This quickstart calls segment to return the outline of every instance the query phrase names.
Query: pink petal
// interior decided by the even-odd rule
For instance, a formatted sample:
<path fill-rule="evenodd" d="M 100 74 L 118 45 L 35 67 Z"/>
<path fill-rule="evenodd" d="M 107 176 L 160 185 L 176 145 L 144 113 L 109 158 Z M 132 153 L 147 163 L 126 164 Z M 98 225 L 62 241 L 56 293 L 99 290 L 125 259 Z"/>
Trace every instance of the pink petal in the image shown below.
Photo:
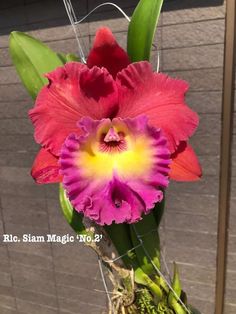
<path fill-rule="evenodd" d="M 117 73 L 127 66 L 130 62 L 129 58 L 127 54 L 117 43 L 115 38 L 110 29 L 104 27 L 99 29 L 96 34 L 92 50 L 91 50 L 87 60 L 87 64 L 90 68 L 96 65 L 96 66 L 101 67 L 105 67 L 114 78 Z"/>
<path fill-rule="evenodd" d="M 166 146 L 167 144 L 160 130 L 148 126 L 146 117 L 140 116 L 133 119 L 124 119 L 116 118 L 112 120 L 104 119 L 100 121 L 96 121 L 89 118 L 84 118 L 79 122 L 85 134 L 79 137 L 74 134 L 69 135 L 64 143 L 59 161 L 60 163 L 60 172 L 63 176 L 63 185 L 72 204 L 75 209 L 90 219 L 101 225 L 114 223 L 133 223 L 139 221 L 143 214 L 149 213 L 156 203 L 161 201 L 163 197 L 162 189 L 168 186 L 168 178 L 170 159 L 170 155 Z M 112 126 L 120 136 L 123 132 L 122 142 L 127 140 L 128 144 L 123 146 L 120 150 L 115 150 L 115 144 L 120 146 L 120 143 L 113 143 L 111 150 L 100 150 L 102 143 Z M 138 148 L 136 155 L 131 155 L 132 152 L 137 144 Z M 132 157 L 137 155 L 137 159 Z"/>
<path fill-rule="evenodd" d="M 160 73 L 153 73 L 150 64 L 144 61 L 144 62 L 133 63 L 123 70 L 117 75 L 117 82 L 119 94 L 119 104 L 120 106 L 117 115 L 121 117 L 134 117 L 141 114 L 145 114 L 149 119 L 150 124 L 154 126 L 162 129 L 167 139 L 169 148 L 172 153 L 176 150 L 181 141 L 186 141 L 194 132 L 198 125 L 198 115 L 190 109 L 184 102 L 184 96 L 188 89 L 188 83 L 184 81 L 172 78 Z"/>
<path fill-rule="evenodd" d="M 96 67 L 89 69 L 84 65 L 77 62 L 71 62 L 62 67 L 57 68 L 56 70 L 48 74 L 49 84 L 41 90 L 37 98 L 35 107 L 29 111 L 29 115 L 35 127 L 35 140 L 44 147 L 49 150 L 55 155 L 59 156 L 61 146 L 68 134 L 73 133 L 81 133 L 75 124 L 84 116 L 89 116 L 95 119 L 100 119 L 104 117 L 109 117 L 116 114 L 117 108 L 117 92 L 115 84 L 112 77 L 106 70 Z"/>
<path fill-rule="evenodd" d="M 32 167 L 31 174 L 35 181 L 39 184 L 54 183 L 63 181 L 62 180 L 62 178 L 59 174 L 58 158 L 57 158 L 51 154 L 51 153 L 46 150 L 42 148 L 37 155 L 35 159 Z"/>
<path fill-rule="evenodd" d="M 177 151 L 172 156 L 173 161 L 172 162 L 170 166 L 171 171 L 170 172 L 170 178 L 175 180 L 178 181 L 195 181 L 199 180 L 202 175 L 202 170 L 197 157 L 194 151 L 191 146 L 186 144 L 186 142 L 182 142 L 179 147 Z"/>

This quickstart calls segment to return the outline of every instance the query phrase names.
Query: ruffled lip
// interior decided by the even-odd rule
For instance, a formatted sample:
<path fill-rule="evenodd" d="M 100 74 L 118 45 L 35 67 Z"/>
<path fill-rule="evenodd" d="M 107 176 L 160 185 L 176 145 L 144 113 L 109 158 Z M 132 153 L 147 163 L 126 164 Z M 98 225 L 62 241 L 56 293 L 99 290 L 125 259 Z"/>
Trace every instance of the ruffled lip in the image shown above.
<path fill-rule="evenodd" d="M 141 219 L 142 215 L 149 213 L 156 203 L 161 201 L 163 196 L 162 189 L 168 185 L 168 176 L 170 160 L 170 155 L 165 138 L 162 134 L 161 130 L 149 127 L 145 116 L 140 116 L 133 119 L 104 119 L 100 121 L 87 118 L 82 119 L 80 122 L 85 134 L 79 137 L 74 134 L 69 135 L 64 144 L 61 153 L 60 162 L 61 174 L 63 177 L 63 185 L 74 208 L 79 212 L 101 225 L 114 223 L 134 223 Z M 100 137 L 106 130 L 108 135 L 112 127 L 112 136 L 118 136 L 113 132 L 123 131 L 124 137 L 128 142 L 127 147 L 123 150 L 115 152 L 99 151 Z"/>

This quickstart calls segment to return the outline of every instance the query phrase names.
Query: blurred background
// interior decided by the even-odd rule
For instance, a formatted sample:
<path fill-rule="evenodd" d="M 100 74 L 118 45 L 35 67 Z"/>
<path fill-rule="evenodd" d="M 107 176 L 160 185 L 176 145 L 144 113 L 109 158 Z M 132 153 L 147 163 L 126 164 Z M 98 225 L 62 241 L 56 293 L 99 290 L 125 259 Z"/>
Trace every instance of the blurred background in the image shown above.
<path fill-rule="evenodd" d="M 187 97 L 187 102 L 200 116 L 200 127 L 191 142 L 201 160 L 204 175 L 201 181 L 194 183 L 178 183 L 172 182 L 167 194 L 167 208 L 161 231 L 163 248 L 168 265 L 171 270 L 174 259 L 178 263 L 182 279 L 183 289 L 187 292 L 190 302 L 201 310 L 202 314 L 214 314 L 215 307 L 216 260 L 218 212 L 219 166 L 221 130 L 221 114 L 225 23 L 225 2 L 216 0 L 166 0 L 156 36 L 152 57 L 154 67 L 157 59 L 157 49 L 160 56 L 160 70 L 173 76 L 185 79 L 190 82 L 191 87 Z M 57 52 L 78 53 L 77 45 L 62 0 L 1 0 L 0 5 L 0 234 L 11 233 L 19 236 L 23 234 L 42 235 L 49 233 L 63 234 L 72 233 L 61 213 L 58 200 L 58 185 L 37 186 L 30 176 L 30 169 L 38 148 L 33 139 L 33 128 L 27 116 L 28 110 L 33 106 L 33 102 L 21 84 L 10 59 L 8 47 L 8 39 L 10 32 L 14 30 L 23 31 L 41 40 Z M 105 310 L 106 300 L 96 257 L 89 249 L 85 249 L 82 244 L 15 243 L 5 244 L 0 240 L 0 314 L 97 314 Z M 236 314 L 236 150 L 235 137 L 233 143 L 233 156 L 227 274 L 224 314 Z M 79 26 L 83 45 L 87 52 L 91 45 L 97 27 L 106 25 L 112 29 L 120 45 L 126 48 L 126 40 L 128 23 L 120 13 L 109 5 L 98 10 Z M 99 0 L 73 0 L 73 4 L 78 18 L 82 17 L 103 1 Z M 130 16 L 138 1 L 114 1 Z"/>

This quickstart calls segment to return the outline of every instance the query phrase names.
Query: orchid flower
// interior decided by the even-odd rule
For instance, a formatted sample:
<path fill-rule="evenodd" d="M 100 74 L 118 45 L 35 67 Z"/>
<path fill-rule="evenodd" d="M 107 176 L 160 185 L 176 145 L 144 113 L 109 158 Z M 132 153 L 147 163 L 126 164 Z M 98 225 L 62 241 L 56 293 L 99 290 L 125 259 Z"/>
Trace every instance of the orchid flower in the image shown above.
<path fill-rule="evenodd" d="M 49 82 L 39 93 L 34 108 L 30 110 L 29 115 L 35 128 L 35 139 L 42 147 L 35 159 L 31 172 L 34 179 L 40 184 L 62 182 L 70 200 L 75 209 L 101 225 L 122 222 L 132 223 L 140 220 L 142 215 L 149 213 L 156 203 L 161 201 L 163 197 L 162 190 L 168 186 L 169 179 L 180 181 L 195 181 L 201 177 L 201 168 L 193 150 L 188 142 L 198 126 L 198 116 L 185 103 L 185 95 L 189 87 L 187 82 L 172 78 L 162 73 L 154 73 L 150 63 L 146 61 L 131 63 L 127 53 L 120 47 L 111 31 L 107 28 L 100 28 L 96 34 L 93 46 L 88 56 L 86 65 L 79 62 L 69 62 L 46 75 Z"/>

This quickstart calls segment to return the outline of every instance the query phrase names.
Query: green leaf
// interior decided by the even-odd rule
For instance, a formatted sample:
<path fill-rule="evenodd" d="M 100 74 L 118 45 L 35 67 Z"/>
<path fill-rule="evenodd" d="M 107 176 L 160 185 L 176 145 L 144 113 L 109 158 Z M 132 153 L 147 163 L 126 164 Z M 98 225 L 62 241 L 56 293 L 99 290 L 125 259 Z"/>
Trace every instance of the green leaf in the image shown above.
<path fill-rule="evenodd" d="M 175 262 L 174 265 L 174 275 L 172 283 L 172 287 L 175 292 L 180 299 L 182 289 L 181 286 L 181 284 L 179 274 L 178 268 Z"/>
<path fill-rule="evenodd" d="M 137 257 L 135 252 L 133 249 L 133 245 L 130 236 L 129 227 L 130 226 L 124 223 L 122 224 L 116 224 L 112 223 L 114 224 L 108 226 L 104 226 L 105 231 L 107 232 L 114 245 L 116 248 L 119 255 L 122 256 L 122 259 L 127 268 L 131 268 L 130 267 L 134 269 L 135 278 L 135 282 L 139 284 L 143 285 L 149 288 L 152 293 L 159 296 L 161 293 L 160 289 L 156 283 L 152 281 L 149 277 L 141 268 L 138 263 Z"/>
<path fill-rule="evenodd" d="M 53 70 L 57 67 L 63 65 L 63 62 L 57 54 L 44 44 L 38 40 L 24 33 L 15 31 L 10 34 L 10 52 L 12 60 L 21 79 L 25 87 L 33 99 L 35 99 L 39 91 L 48 81 L 44 76 L 44 74 Z"/>
<path fill-rule="evenodd" d="M 87 234 L 86 228 L 84 227 L 83 222 L 83 216 L 76 211 L 75 211 L 66 195 L 66 193 L 62 186 L 62 184 L 60 184 L 59 187 L 59 195 L 60 203 L 63 214 L 67 221 L 76 233 L 81 234 Z"/>
<path fill-rule="evenodd" d="M 165 206 L 165 194 L 163 190 L 163 199 L 160 203 L 156 203 L 156 204 L 153 210 L 153 214 L 155 218 L 157 227 L 158 228 L 161 222 L 162 217 L 163 217 Z"/>
<path fill-rule="evenodd" d="M 158 269 L 160 269 L 160 241 L 156 223 L 155 218 L 152 212 L 149 214 L 143 216 L 142 220 L 130 226 L 131 235 L 134 248 L 136 247 L 135 251 L 139 262 L 139 264 L 145 273 L 150 276 L 156 276 L 157 272 L 153 265 Z M 140 243 L 139 236 L 141 236 L 142 246 L 138 246 Z"/>
<path fill-rule="evenodd" d="M 66 58 L 67 62 L 74 61 L 75 61 L 79 62 L 80 60 L 80 58 L 74 54 L 68 53 L 67 55 L 66 53 Z"/>
<path fill-rule="evenodd" d="M 79 62 L 80 61 L 79 57 L 75 55 L 70 53 L 66 54 L 62 53 L 57 53 L 58 56 L 64 64 L 71 61 L 75 61 Z"/>
<path fill-rule="evenodd" d="M 129 226 L 126 224 L 117 224 L 113 223 L 113 224 L 104 226 L 105 231 L 107 232 L 109 236 L 117 250 L 119 255 L 122 256 L 122 259 L 126 266 L 129 267 L 131 263 L 131 261 L 127 253 L 128 251 L 132 249 L 132 244 L 129 232 Z"/>
<path fill-rule="evenodd" d="M 176 314 L 186 314 L 186 312 L 182 305 L 178 302 L 177 298 L 173 292 L 171 290 L 168 297 L 168 304 L 169 304 L 171 308 L 173 308 Z M 181 294 L 182 290 L 181 285 L 178 268 L 176 264 L 174 262 L 174 275 L 172 283 L 172 287 L 179 299 L 181 296 Z"/>
<path fill-rule="evenodd" d="M 128 34 L 128 41 L 127 46 L 128 54 L 132 62 L 144 60 L 150 60 L 150 54 L 155 33 L 161 10 L 163 2 L 163 0 L 140 0 L 140 1 L 135 10 L 132 17 L 131 21 L 129 25 Z"/>
<path fill-rule="evenodd" d="M 63 64 L 65 64 L 67 62 L 66 55 L 63 53 L 59 53 L 58 51 L 57 55 Z"/>

